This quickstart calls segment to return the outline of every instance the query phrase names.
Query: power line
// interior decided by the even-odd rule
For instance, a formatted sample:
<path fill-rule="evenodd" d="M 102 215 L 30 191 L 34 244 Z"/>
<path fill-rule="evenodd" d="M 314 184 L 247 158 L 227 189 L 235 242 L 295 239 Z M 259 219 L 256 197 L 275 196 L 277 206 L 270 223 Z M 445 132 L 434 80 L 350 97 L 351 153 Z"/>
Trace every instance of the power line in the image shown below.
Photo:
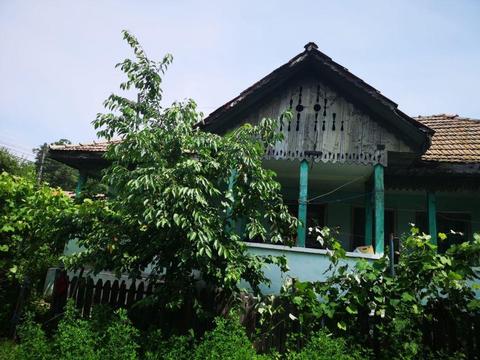
<path fill-rule="evenodd" d="M 16 148 L 3 143 L 0 143 L 1 148 L 2 147 L 10 150 L 21 154 L 27 157 L 28 158 L 35 158 L 34 154 L 25 152 Z M 13 154 L 9 151 L 10 154 L 16 156 L 17 158 L 24 159 L 19 156 L 14 154 Z M 33 162 L 33 160 L 27 159 L 25 159 L 25 160 Z"/>

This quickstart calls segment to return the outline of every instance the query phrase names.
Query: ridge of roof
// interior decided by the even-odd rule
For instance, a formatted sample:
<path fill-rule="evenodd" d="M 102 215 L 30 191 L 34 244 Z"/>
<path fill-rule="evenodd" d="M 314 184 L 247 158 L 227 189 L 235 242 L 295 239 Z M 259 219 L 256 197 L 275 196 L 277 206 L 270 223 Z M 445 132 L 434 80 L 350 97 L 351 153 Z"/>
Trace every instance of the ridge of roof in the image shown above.
<path fill-rule="evenodd" d="M 441 121 L 447 120 L 464 121 L 468 121 L 479 122 L 480 120 L 480 119 L 471 118 L 467 117 L 463 117 L 456 114 L 440 113 L 442 114 L 423 115 L 419 115 L 413 118 L 421 122 L 423 121 L 426 122 L 431 120 L 434 121 L 438 120 Z"/>

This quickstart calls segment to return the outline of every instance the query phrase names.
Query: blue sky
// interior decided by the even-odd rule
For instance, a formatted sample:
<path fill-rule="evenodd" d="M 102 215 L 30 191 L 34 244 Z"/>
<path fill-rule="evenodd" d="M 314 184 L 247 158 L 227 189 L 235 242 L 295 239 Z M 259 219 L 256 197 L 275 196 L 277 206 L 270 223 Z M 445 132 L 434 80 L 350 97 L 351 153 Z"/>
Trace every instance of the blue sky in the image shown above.
<path fill-rule="evenodd" d="M 30 149 L 41 143 L 67 138 L 75 142 L 87 142 L 96 138 L 91 122 L 102 108 L 102 102 L 112 92 L 116 92 L 123 76 L 113 66 L 131 53 L 121 37 L 121 29 L 128 29 L 138 37 L 150 57 L 160 59 L 166 52 L 173 53 L 174 61 L 166 75 L 164 84 L 165 104 L 192 97 L 206 115 L 303 50 L 303 45 L 310 41 L 316 42 L 321 50 L 394 101 L 410 116 L 449 112 L 480 119 L 480 1 L 386 1 L 246 1 L 119 1 L 26 1 L 0 0 L 0 143 L 14 149 L 20 155 L 28 156 Z"/>

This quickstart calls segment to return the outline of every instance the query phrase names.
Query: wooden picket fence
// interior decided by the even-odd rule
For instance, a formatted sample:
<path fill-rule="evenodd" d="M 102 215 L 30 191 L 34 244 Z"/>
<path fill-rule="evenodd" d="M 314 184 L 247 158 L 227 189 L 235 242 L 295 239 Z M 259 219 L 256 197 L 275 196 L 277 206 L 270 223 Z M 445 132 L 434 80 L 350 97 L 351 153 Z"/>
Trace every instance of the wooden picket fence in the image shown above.
<path fill-rule="evenodd" d="M 73 299 L 76 307 L 80 315 L 84 317 L 90 317 L 93 306 L 101 304 L 108 305 L 113 309 L 124 308 L 129 308 L 135 303 L 141 300 L 153 292 L 153 286 L 143 281 L 132 281 L 129 286 L 125 280 L 114 280 L 114 281 L 98 279 L 95 283 L 91 277 L 80 277 L 75 276 L 67 279 L 67 290 L 60 302 L 65 303 L 67 299 Z"/>
<path fill-rule="evenodd" d="M 154 287 L 146 281 L 105 280 L 99 279 L 95 282 L 91 277 L 81 277 L 73 276 L 68 282 L 67 290 L 60 302 L 59 314 L 62 310 L 68 298 L 73 300 L 77 309 L 82 316 L 87 318 L 91 316 L 93 306 L 101 304 L 107 305 L 113 309 L 124 308 L 129 309 L 137 302 L 153 293 Z M 474 317 L 465 315 L 463 319 L 453 319 L 448 316 L 448 312 L 439 309 L 435 314 L 436 322 L 422 328 L 424 345 L 434 351 L 442 351 L 450 353 L 460 351 L 467 355 L 467 359 L 480 359 L 480 317 Z M 265 337 L 255 346 L 260 349 L 274 347 L 280 350 L 284 350 L 284 346 L 291 328 L 286 329 L 283 323 L 275 329 L 275 333 Z M 246 312 L 243 316 L 243 321 L 249 333 L 254 332 L 258 319 L 252 297 L 245 296 L 244 303 Z M 193 313 L 184 309 L 173 315 L 175 325 L 187 329 L 192 325 Z M 155 315 L 148 310 L 141 315 L 142 321 L 146 326 L 159 319 L 157 314 Z M 369 318 L 358 320 L 367 325 L 365 331 L 370 331 Z M 160 314 L 161 322 L 165 321 L 164 314 Z"/>

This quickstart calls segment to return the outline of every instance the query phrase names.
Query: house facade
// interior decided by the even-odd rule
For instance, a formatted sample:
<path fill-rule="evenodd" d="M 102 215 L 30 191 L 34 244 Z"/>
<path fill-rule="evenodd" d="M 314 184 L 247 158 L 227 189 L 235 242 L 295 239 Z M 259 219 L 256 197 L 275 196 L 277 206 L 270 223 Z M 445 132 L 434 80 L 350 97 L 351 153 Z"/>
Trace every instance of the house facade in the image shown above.
<path fill-rule="evenodd" d="M 414 223 L 424 232 L 432 235 L 432 241 L 438 242 L 440 252 L 453 243 L 471 239 L 473 232 L 480 232 L 480 121 L 445 114 L 412 118 L 399 110 L 397 104 L 318 50 L 314 43 L 307 43 L 303 52 L 244 91 L 238 96 L 209 115 L 200 126 L 207 131 L 223 134 L 246 122 L 256 124 L 264 117 L 279 118 L 279 129 L 285 138 L 265 153 L 264 165 L 277 173 L 286 204 L 301 221 L 297 236 L 297 246 L 292 248 L 268 244 L 249 243 L 251 251 L 262 254 L 284 254 L 289 260 L 292 276 L 299 276 L 305 280 L 318 279 L 327 267 L 325 253 L 307 229 L 312 226 L 328 226 L 339 230 L 339 238 L 350 256 L 346 261 L 355 261 L 356 257 L 376 258 L 382 255 L 390 241 L 409 231 L 410 224 Z M 98 176 L 101 169 L 108 165 L 102 156 L 108 143 L 51 146 L 49 154 L 52 158 L 78 169 L 80 174 L 77 192 L 81 191 L 87 176 Z M 269 269 L 274 286 L 278 289 L 282 275 L 275 269 Z M 371 246 L 373 254 L 352 252 L 360 246 Z M 437 239 L 438 232 L 448 233 L 448 239 L 443 243 Z M 281 116 L 287 109 L 292 114 L 291 118 Z"/>

